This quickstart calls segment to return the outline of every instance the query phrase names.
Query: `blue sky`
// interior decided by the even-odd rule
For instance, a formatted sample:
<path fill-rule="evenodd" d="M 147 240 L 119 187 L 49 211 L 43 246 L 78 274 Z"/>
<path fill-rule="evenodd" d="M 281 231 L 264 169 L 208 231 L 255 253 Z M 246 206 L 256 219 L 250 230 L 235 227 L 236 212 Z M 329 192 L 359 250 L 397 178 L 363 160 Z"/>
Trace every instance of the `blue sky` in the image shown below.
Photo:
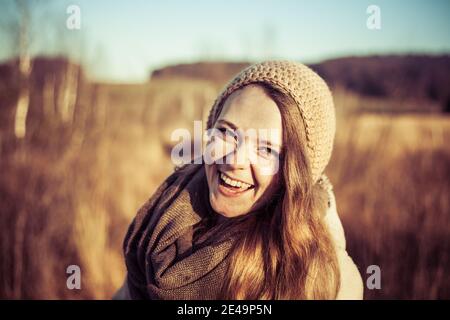
<path fill-rule="evenodd" d="M 293 59 L 305 62 L 314 62 L 339 56 L 393 53 L 450 53 L 450 1 L 360 0 L 335 1 L 331 0 L 307 1 L 270 0 L 226 1 L 201 0 L 195 1 L 168 0 L 164 1 L 134 0 L 130 1 L 108 0 L 77 0 L 71 1 L 42 1 L 36 9 L 39 13 L 33 25 L 34 39 L 32 50 L 37 54 L 49 54 L 64 53 L 85 64 L 91 77 L 109 81 L 145 81 L 151 69 L 170 64 L 204 60 L 246 60 L 255 61 L 271 58 Z M 69 4 L 79 5 L 81 12 L 81 30 L 68 31 L 65 26 L 66 9 Z M 367 15 L 366 10 L 371 3 L 381 8 L 381 30 L 369 30 L 366 26 Z M 3 28 L 0 32 L 0 59 L 7 59 L 14 53 L 10 33 Z M 0 10 L 0 20 L 9 20 L 14 9 L 11 5 L 8 10 Z M 10 6 L 13 0 L 2 0 L 0 7 Z"/>

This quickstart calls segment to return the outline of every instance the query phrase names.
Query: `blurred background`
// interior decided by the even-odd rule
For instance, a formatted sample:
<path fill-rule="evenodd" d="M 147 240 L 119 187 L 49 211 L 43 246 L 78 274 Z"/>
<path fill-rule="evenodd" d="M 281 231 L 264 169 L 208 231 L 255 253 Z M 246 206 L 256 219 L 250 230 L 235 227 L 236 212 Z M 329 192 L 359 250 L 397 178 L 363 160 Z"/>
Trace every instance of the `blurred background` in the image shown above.
<path fill-rule="evenodd" d="M 308 64 L 326 80 L 333 91 L 338 119 L 334 153 L 326 172 L 334 185 L 338 210 L 345 228 L 349 253 L 355 261 L 365 282 L 367 266 L 378 265 L 381 270 L 381 290 L 364 289 L 366 299 L 450 299 L 450 277 L 446 268 L 450 263 L 450 7 L 449 1 L 234 1 L 75 1 L 1 0 L 0 8 L 0 298 L 28 299 L 109 299 L 122 282 L 126 273 L 121 247 L 126 230 L 137 210 L 171 171 L 170 151 L 175 142 L 169 139 L 173 129 L 183 127 L 193 130 L 193 121 L 205 118 L 216 96 L 229 79 L 248 64 L 267 59 L 290 59 Z M 66 288 L 66 267 L 75 264 L 81 267 L 81 291 Z"/>

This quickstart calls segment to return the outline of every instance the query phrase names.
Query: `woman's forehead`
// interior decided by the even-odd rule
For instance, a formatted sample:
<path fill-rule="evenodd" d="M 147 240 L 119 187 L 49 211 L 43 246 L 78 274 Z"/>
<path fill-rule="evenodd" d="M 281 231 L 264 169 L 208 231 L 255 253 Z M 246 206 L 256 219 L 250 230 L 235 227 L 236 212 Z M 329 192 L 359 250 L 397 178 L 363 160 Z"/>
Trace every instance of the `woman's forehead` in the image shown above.
<path fill-rule="evenodd" d="M 221 112 L 218 118 L 218 122 L 221 119 L 233 124 L 238 129 L 246 130 L 251 129 L 257 130 L 262 129 L 272 130 L 274 129 L 280 131 L 280 137 L 281 139 L 282 121 L 280 112 L 277 105 L 264 91 L 260 86 L 250 85 L 234 92 L 228 97 L 224 104 Z"/>

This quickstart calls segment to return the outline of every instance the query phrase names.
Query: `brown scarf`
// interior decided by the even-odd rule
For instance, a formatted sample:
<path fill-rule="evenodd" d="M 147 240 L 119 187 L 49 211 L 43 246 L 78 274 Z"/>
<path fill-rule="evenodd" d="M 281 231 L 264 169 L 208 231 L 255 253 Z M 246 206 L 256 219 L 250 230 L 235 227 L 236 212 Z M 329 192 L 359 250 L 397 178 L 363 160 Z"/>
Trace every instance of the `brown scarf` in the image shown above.
<path fill-rule="evenodd" d="M 186 170 L 176 171 L 163 182 L 156 192 L 141 208 L 130 226 L 124 241 L 124 253 L 128 272 L 127 281 L 132 299 L 217 299 L 223 280 L 227 265 L 227 257 L 237 234 L 232 232 L 232 224 L 245 218 L 225 218 L 213 211 L 210 205 L 208 195 L 209 191 L 203 165 L 192 165 Z"/>

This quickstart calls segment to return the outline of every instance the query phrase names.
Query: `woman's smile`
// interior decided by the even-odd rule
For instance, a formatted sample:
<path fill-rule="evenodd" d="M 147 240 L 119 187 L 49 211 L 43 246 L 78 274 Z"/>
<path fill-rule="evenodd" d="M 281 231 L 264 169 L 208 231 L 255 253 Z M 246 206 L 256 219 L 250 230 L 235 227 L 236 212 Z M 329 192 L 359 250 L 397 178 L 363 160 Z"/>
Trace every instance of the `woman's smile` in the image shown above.
<path fill-rule="evenodd" d="M 218 190 L 224 195 L 228 197 L 236 197 L 241 195 L 251 189 L 256 187 L 252 184 L 247 183 L 241 180 L 232 178 L 230 175 L 220 171 L 221 170 L 217 170 L 218 184 Z"/>

